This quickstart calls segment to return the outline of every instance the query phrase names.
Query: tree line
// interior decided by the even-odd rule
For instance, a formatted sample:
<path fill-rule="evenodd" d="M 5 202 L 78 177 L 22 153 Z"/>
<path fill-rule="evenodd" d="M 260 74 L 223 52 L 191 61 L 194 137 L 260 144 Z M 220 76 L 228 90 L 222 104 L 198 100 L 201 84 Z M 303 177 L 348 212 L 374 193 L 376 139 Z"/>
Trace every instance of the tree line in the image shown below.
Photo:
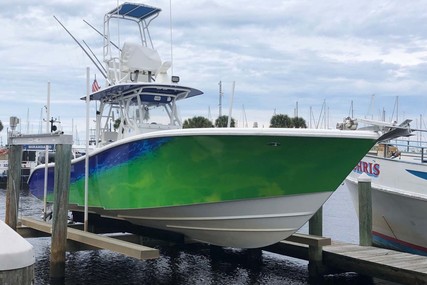
<path fill-rule="evenodd" d="M 208 118 L 201 116 L 196 116 L 192 118 L 185 120 L 183 124 L 183 128 L 200 128 L 223 127 L 227 127 L 228 123 L 228 115 L 224 115 L 217 118 L 213 124 Z M 283 114 L 277 114 L 272 116 L 270 120 L 270 128 L 307 128 L 306 122 L 303 118 L 299 117 L 292 117 L 292 118 L 287 115 Z M 230 126 L 235 127 L 236 122 L 234 118 L 231 118 Z"/>
<path fill-rule="evenodd" d="M 228 115 L 224 115 L 219 117 L 215 120 L 214 125 L 208 118 L 201 116 L 195 116 L 192 118 L 185 120 L 183 124 L 183 128 L 196 128 L 227 127 L 228 123 Z M 292 118 L 287 115 L 281 114 L 276 114 L 278 115 L 273 115 L 270 121 L 270 128 L 307 128 L 306 122 L 303 118 L 299 117 L 294 117 Z M 235 127 L 236 122 L 234 118 L 231 118 L 230 127 Z M 114 122 L 114 128 L 116 129 L 120 123 L 120 118 Z M 3 129 L 3 125 L 0 119 L 0 133 Z"/>

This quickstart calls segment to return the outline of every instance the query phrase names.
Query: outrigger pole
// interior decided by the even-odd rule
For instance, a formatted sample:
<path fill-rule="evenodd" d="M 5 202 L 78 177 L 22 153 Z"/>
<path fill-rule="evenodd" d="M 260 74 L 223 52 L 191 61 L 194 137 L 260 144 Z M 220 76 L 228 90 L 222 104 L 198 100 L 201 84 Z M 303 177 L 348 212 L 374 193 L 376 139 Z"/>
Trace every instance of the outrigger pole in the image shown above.
<path fill-rule="evenodd" d="M 83 40 L 82 42 L 84 43 L 88 50 L 89 50 L 96 60 L 98 62 L 99 66 L 101 66 L 103 70 L 107 73 L 107 70 L 105 68 L 96 56 L 92 50 L 87 43 Z"/>
<path fill-rule="evenodd" d="M 55 19 L 64 29 L 72 38 L 80 47 L 86 54 L 92 62 L 94 64 L 104 77 L 104 78 L 108 80 L 107 75 L 104 71 L 97 63 L 80 43 L 66 28 L 56 17 L 57 16 L 53 16 Z"/>
<path fill-rule="evenodd" d="M 107 39 L 107 37 L 98 30 L 92 25 L 90 23 L 83 19 L 84 22 L 95 31 L 105 39 Z M 115 43 L 110 40 L 110 43 L 121 52 L 121 51 L 120 47 L 115 44 Z"/>

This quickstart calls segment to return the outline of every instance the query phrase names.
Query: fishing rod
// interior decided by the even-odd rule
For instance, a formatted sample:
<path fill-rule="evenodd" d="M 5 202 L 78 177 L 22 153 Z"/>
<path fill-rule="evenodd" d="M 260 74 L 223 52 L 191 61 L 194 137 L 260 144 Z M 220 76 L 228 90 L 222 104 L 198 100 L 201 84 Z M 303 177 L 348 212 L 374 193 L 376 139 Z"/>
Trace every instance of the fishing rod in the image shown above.
<path fill-rule="evenodd" d="M 90 23 L 83 19 L 84 22 L 95 31 L 105 39 L 107 39 L 107 37 L 98 30 L 92 25 Z M 110 43 L 121 52 L 121 50 L 115 43 L 110 40 L 109 41 Z"/>
<path fill-rule="evenodd" d="M 80 47 L 86 54 L 99 71 L 104 77 L 104 78 L 108 80 L 106 72 L 104 72 L 104 71 L 95 61 L 86 50 L 80 43 L 67 29 L 56 17 L 57 16 L 53 16 L 55 19 L 64 29 L 72 38 Z"/>

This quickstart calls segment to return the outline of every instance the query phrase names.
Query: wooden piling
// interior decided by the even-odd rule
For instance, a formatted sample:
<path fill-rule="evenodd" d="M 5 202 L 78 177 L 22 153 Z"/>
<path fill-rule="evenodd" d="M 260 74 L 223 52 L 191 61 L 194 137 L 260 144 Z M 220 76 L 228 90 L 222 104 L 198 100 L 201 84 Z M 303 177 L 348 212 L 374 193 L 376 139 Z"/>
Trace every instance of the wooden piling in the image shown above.
<path fill-rule="evenodd" d="M 318 211 L 310 218 L 309 223 L 309 234 L 312 235 L 322 236 L 323 234 L 323 207 L 324 206 L 320 207 Z"/>
<path fill-rule="evenodd" d="M 9 145 L 8 164 L 8 178 L 7 182 L 6 205 L 6 211 L 5 222 L 8 226 L 14 230 L 16 230 L 17 226 L 17 220 L 19 204 L 19 196 L 21 185 L 21 174 L 22 152 L 22 145 Z"/>
<path fill-rule="evenodd" d="M 65 263 L 66 249 L 67 233 L 68 211 L 68 206 L 71 160 L 71 144 L 59 144 L 56 146 L 55 165 L 54 196 L 54 203 L 52 229 L 51 249 L 50 270 L 50 276 L 51 284 L 63 284 L 65 279 Z"/>
<path fill-rule="evenodd" d="M 371 178 L 365 174 L 362 174 L 358 179 L 358 190 L 359 212 L 359 245 L 364 246 L 372 246 L 372 207 L 371 184 Z"/>
<path fill-rule="evenodd" d="M 318 244 L 313 245 L 309 245 L 308 252 L 309 262 L 308 266 L 309 276 L 310 279 L 314 280 L 318 279 L 322 277 L 323 269 L 323 262 L 322 257 L 323 247 Z M 318 211 L 313 215 L 309 221 L 309 235 L 322 236 L 323 234 L 323 207 L 320 207 Z"/>

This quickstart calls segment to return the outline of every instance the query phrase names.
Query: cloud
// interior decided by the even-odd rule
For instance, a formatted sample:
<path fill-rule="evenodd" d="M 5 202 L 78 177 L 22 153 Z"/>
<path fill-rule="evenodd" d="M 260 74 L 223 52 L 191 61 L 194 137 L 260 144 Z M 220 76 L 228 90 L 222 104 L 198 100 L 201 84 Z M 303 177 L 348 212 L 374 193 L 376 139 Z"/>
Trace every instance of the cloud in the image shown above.
<path fill-rule="evenodd" d="M 267 125 L 274 111 L 293 115 L 297 101 L 300 112 L 309 121 L 311 113 L 319 114 L 324 102 L 329 106 L 331 122 L 347 115 L 352 100 L 358 115 L 365 115 L 373 93 L 377 102 L 376 115 L 384 105 L 391 114 L 396 96 L 400 97 L 401 110 L 408 116 L 416 117 L 425 112 L 427 36 L 423 28 L 427 16 L 419 11 L 426 11 L 427 5 L 424 1 L 397 2 L 389 1 L 337 1 L 329 0 L 318 2 L 302 0 L 250 2 L 246 1 L 172 1 L 173 72 L 181 77 L 181 83 L 203 90 L 205 94 L 182 103 L 180 110 L 184 118 L 211 113 L 213 117 L 218 115 L 218 82 L 222 80 L 225 96 L 223 100 L 224 110 L 228 110 L 232 82 L 236 81 L 235 106 L 237 114 L 245 112 L 250 122 L 257 121 Z M 71 126 L 71 120 L 82 121 L 75 116 L 84 116 L 84 103 L 78 99 L 86 93 L 86 67 L 90 66 L 92 79 L 95 73 L 100 82 L 102 77 L 78 46 L 54 19 L 54 14 L 79 41 L 85 40 L 102 61 L 102 37 L 84 23 L 83 18 L 102 32 L 103 14 L 116 6 L 115 0 L 89 2 L 81 0 L 32 1 L 18 0 L 11 3 L 3 3 L 0 12 L 0 24 L 2 31 L 0 82 L 0 119 L 7 124 L 9 116 L 26 117 L 28 108 L 33 121 L 39 121 L 40 111 L 46 100 L 47 82 L 51 82 L 53 114 L 61 117 L 64 124 Z M 150 32 L 155 45 L 164 60 L 171 60 L 170 1 L 152 1 L 145 4 L 162 8 L 162 13 L 152 23 Z M 120 39 L 121 45 L 127 36 Z"/>

